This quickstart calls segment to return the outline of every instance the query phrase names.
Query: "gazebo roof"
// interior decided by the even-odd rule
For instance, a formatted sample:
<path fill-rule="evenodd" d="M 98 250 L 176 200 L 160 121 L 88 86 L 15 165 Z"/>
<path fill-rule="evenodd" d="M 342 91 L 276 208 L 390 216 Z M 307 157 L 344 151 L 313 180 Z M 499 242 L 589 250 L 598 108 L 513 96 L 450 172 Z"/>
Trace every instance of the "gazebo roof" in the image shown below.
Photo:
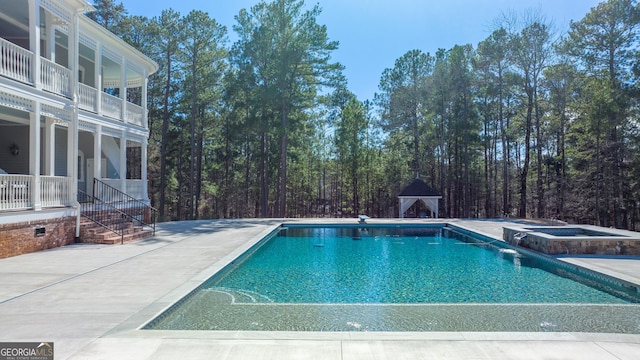
<path fill-rule="evenodd" d="M 401 197 L 442 197 L 437 191 L 433 189 L 423 181 L 419 178 L 415 178 L 412 183 L 402 190 L 398 196 Z"/>

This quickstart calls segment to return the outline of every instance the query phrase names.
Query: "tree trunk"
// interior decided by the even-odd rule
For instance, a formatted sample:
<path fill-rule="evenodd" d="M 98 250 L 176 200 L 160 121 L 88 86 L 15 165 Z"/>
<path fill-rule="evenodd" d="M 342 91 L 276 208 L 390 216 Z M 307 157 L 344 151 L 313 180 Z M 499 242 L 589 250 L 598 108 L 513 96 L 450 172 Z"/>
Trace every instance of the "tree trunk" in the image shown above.
<path fill-rule="evenodd" d="M 527 218 L 527 179 L 529 170 L 530 154 L 530 144 L 532 120 L 533 104 L 533 94 L 529 88 L 527 92 L 528 99 L 526 121 L 525 128 L 525 154 L 522 171 L 520 177 L 520 194 L 519 217 L 523 218 Z"/>
<path fill-rule="evenodd" d="M 200 113 L 200 120 L 197 125 L 198 129 L 196 137 L 196 172 L 197 174 L 195 180 L 196 184 L 195 185 L 194 208 L 194 218 L 198 220 L 200 216 L 199 209 L 199 205 L 201 197 L 202 182 L 203 174 L 203 168 L 202 164 L 203 158 L 203 151 L 204 115 L 204 106 L 201 106 Z"/>
<path fill-rule="evenodd" d="M 280 149 L 279 186 L 278 203 L 279 201 L 278 216 L 281 217 L 286 217 L 287 186 L 287 159 L 288 137 L 288 116 L 285 105 L 283 105 L 282 118 L 282 131 L 281 136 Z"/>
<path fill-rule="evenodd" d="M 261 217 L 265 218 L 269 217 L 268 204 L 269 193 L 268 164 L 269 143 L 267 137 L 268 136 L 265 129 L 263 127 L 261 138 L 261 157 L 259 169 L 259 173 L 261 185 L 260 203 Z"/>
<path fill-rule="evenodd" d="M 169 105 L 171 78 L 171 55 L 168 51 L 166 54 L 167 66 L 167 77 L 164 89 L 163 110 L 163 114 L 161 136 L 160 163 L 160 188 L 159 211 L 159 216 L 162 221 L 165 215 L 166 187 L 167 147 L 169 119 L 170 116 L 169 111 Z"/>
<path fill-rule="evenodd" d="M 543 145 L 539 106 L 537 96 L 537 90 L 534 88 L 534 108 L 535 112 L 536 134 L 536 138 L 537 174 L 536 188 L 537 194 L 537 218 L 544 218 L 544 215 L 546 206 L 544 194 L 543 177 L 543 166 L 542 149 Z"/>

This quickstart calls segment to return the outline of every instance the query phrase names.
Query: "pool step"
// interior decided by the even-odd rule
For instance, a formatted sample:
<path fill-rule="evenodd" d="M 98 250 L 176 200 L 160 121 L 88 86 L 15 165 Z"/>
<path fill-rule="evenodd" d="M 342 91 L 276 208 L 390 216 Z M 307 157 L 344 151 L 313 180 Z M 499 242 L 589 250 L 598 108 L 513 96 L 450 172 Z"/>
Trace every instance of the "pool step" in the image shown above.
<path fill-rule="evenodd" d="M 273 300 L 266 296 L 252 291 L 244 290 L 231 289 L 223 287 L 215 287 L 211 288 L 203 289 L 202 292 L 207 292 L 217 294 L 223 294 L 226 296 L 228 296 L 231 304 L 237 304 L 260 303 L 273 303 Z"/>

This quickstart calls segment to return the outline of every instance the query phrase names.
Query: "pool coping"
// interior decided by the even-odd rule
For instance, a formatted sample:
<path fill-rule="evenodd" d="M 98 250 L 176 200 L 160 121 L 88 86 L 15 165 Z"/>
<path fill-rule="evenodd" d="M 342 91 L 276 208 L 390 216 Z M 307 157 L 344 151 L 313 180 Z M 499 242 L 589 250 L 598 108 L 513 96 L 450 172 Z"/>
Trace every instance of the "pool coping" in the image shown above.
<path fill-rule="evenodd" d="M 145 329 L 145 327 L 157 321 L 172 308 L 185 301 L 202 287 L 207 280 L 226 267 L 232 265 L 237 259 L 263 241 L 276 234 L 283 227 L 289 226 L 302 227 L 306 226 L 319 227 L 327 225 L 321 221 L 306 222 L 302 220 L 284 220 L 279 223 L 271 226 L 248 240 L 240 246 L 175 289 L 109 331 L 105 336 L 144 338 L 182 338 L 197 339 L 201 338 L 223 340 L 237 339 L 252 340 L 355 340 L 359 339 L 374 340 L 478 340 L 563 341 L 601 341 L 605 338 L 615 342 L 632 342 L 640 344 L 640 334 L 604 333 L 549 332 L 450 332 L 446 331 L 402 332 L 368 331 L 330 331 L 326 332 L 308 331 L 262 331 L 240 330 L 167 330 Z M 440 219 L 432 222 L 409 223 L 381 220 L 374 223 L 367 223 L 366 226 L 431 227 L 451 227 L 463 230 L 497 243 L 502 247 L 513 248 L 515 247 L 500 238 L 477 229 L 472 229 L 451 219 Z M 557 263 L 569 269 L 576 269 L 589 275 L 601 276 L 605 281 L 636 286 L 640 293 L 640 285 L 578 265 L 562 261 L 551 256 L 519 247 L 519 251 Z M 332 226 L 348 226 L 356 228 L 363 225 L 341 222 L 332 222 Z M 640 306 L 631 304 L 627 306 Z"/>
<path fill-rule="evenodd" d="M 119 333 L 125 331 L 135 330 L 140 331 L 150 331 L 143 328 L 157 320 L 169 310 L 185 301 L 204 285 L 207 280 L 226 267 L 234 263 L 237 259 L 250 250 L 257 244 L 278 232 L 283 224 L 271 225 L 265 230 L 254 236 L 240 246 L 193 277 L 161 298 L 157 300 L 127 320 L 111 330 L 109 334 Z M 156 314 L 151 317 L 148 316 L 151 314 Z"/>

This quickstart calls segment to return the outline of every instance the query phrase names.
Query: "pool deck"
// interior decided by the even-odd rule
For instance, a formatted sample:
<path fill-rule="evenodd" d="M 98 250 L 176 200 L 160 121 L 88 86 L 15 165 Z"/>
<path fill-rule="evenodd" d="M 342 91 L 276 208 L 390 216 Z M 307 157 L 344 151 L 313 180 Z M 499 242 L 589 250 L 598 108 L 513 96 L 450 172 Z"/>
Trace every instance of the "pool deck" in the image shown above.
<path fill-rule="evenodd" d="M 0 342 L 54 342 L 55 359 L 277 359 L 465 359 L 637 359 L 640 352 L 640 335 L 572 333 L 547 333 L 424 332 L 418 333 L 333 332 L 326 333 L 308 332 L 174 331 L 137 330 L 145 323 L 241 252 L 284 221 L 280 220 L 247 219 L 161 223 L 154 238 L 122 245 L 102 245 L 78 244 L 0 260 Z M 635 283 L 640 285 L 640 257 L 574 256 L 560 259 Z M 509 222 L 476 220 L 447 220 L 446 221 L 498 239 L 502 239 L 502 226 L 508 226 Z M 337 222 L 355 223 L 356 219 L 339 220 L 329 219 L 305 220 L 299 222 Z M 429 222 L 429 220 L 408 220 L 390 219 L 384 221 L 404 224 Z M 371 224 L 384 220 L 370 219 Z"/>

